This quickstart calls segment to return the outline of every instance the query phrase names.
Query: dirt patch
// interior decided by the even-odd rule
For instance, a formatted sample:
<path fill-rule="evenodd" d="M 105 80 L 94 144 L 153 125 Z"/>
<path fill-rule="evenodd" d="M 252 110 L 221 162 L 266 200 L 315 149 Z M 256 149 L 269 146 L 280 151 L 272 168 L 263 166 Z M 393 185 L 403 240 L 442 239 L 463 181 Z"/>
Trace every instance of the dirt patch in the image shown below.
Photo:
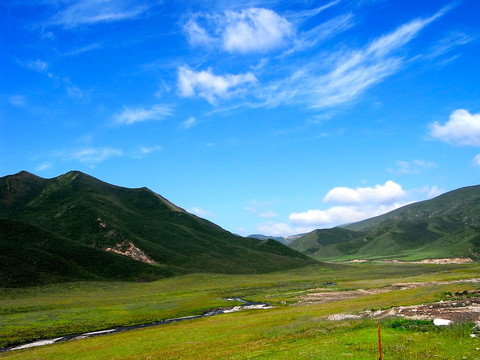
<path fill-rule="evenodd" d="M 426 259 L 418 261 L 391 260 L 382 260 L 379 262 L 387 263 L 410 264 L 465 264 L 475 262 L 471 258 L 465 257 L 458 257 L 454 258 L 446 258 L 430 259 Z M 377 262 L 377 261 L 362 259 L 355 259 L 347 262 L 354 263 L 362 263 Z"/>
<path fill-rule="evenodd" d="M 409 306 L 392 307 L 391 309 L 374 311 L 368 310 L 356 315 L 350 314 L 337 314 L 329 316 L 328 319 L 332 321 L 337 321 L 346 319 L 361 318 L 376 318 L 393 317 L 393 316 L 416 320 L 432 320 L 440 318 L 452 321 L 454 324 L 467 323 L 476 323 L 480 321 L 480 298 L 476 297 L 462 300 L 442 301 L 434 303 Z"/>
<path fill-rule="evenodd" d="M 314 289 L 301 297 L 300 304 L 309 304 L 322 303 L 346 300 L 363 296 L 379 294 L 388 292 L 435 285 L 439 285 L 461 283 L 480 283 L 480 278 L 469 279 L 448 281 L 419 282 L 401 283 L 395 283 L 385 287 L 369 289 L 361 289 L 341 291 L 336 291 L 325 288 L 320 288 Z"/>
<path fill-rule="evenodd" d="M 158 264 L 158 263 L 146 255 L 142 250 L 137 247 L 131 242 L 121 243 L 116 244 L 113 248 L 105 248 L 105 251 L 113 252 L 114 253 L 129 257 L 135 260 L 143 262 L 149 264 Z"/>

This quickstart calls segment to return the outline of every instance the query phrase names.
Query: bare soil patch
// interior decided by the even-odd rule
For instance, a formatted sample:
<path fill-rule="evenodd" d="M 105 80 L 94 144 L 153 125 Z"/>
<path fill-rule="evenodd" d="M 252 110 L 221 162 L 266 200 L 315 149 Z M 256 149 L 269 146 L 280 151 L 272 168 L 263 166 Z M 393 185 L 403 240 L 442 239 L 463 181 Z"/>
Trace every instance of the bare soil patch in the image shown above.
<path fill-rule="evenodd" d="M 459 283 L 480 283 L 480 278 L 473 278 L 475 279 L 470 279 L 447 281 L 418 282 L 400 283 L 395 283 L 385 287 L 369 289 L 361 289 L 341 291 L 337 291 L 326 288 L 319 288 L 311 290 L 306 294 L 301 297 L 300 304 L 312 304 L 346 300 L 363 296 L 378 294 L 394 291 L 403 290 L 420 287 Z"/>

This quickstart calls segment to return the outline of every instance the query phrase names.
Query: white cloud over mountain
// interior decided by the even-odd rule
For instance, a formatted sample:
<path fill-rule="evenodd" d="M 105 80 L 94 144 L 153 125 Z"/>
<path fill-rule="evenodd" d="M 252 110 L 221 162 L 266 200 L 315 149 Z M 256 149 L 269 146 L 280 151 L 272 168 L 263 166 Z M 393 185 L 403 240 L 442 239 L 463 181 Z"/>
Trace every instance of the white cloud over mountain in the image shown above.
<path fill-rule="evenodd" d="M 377 185 L 373 187 L 359 187 L 355 189 L 344 187 L 338 187 L 334 188 L 328 192 L 324 199 L 324 201 L 328 203 L 347 204 L 386 204 L 394 202 L 404 198 L 406 194 L 400 185 L 392 181 L 388 181 L 383 185 Z"/>
<path fill-rule="evenodd" d="M 436 121 L 430 125 L 430 135 L 434 138 L 454 145 L 467 146 L 467 145 L 474 146 L 480 146 L 480 114 L 472 114 L 464 109 L 459 109 L 452 112 L 448 121 L 444 124 L 440 124 Z"/>
<path fill-rule="evenodd" d="M 295 212 L 289 215 L 289 221 L 294 227 L 313 230 L 315 228 L 321 228 L 355 222 L 386 213 L 399 207 L 407 204 L 407 192 L 403 190 L 401 185 L 390 180 L 381 185 L 379 184 L 372 187 L 359 187 L 355 188 L 341 187 L 336 187 L 330 190 L 323 199 L 324 203 L 335 204 L 327 209 L 313 209 L 302 212 Z"/>

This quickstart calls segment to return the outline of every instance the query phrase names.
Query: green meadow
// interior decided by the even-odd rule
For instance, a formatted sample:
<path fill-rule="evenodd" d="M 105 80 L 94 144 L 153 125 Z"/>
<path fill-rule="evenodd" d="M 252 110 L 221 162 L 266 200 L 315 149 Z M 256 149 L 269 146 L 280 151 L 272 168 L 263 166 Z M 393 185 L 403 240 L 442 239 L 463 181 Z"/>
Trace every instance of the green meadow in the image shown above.
<path fill-rule="evenodd" d="M 367 310 L 387 309 L 394 306 L 419 304 L 439 301 L 452 294 L 479 289 L 479 283 L 447 281 L 478 278 L 480 264 L 445 265 L 394 264 L 370 264 L 310 266 L 306 268 L 266 274 L 242 275 L 194 274 L 175 277 L 148 283 L 110 282 L 75 282 L 24 288 L 1 288 L 0 303 L 0 346 L 4 347 L 36 340 L 136 324 L 147 323 L 164 319 L 200 314 L 209 309 L 233 306 L 240 303 L 225 301 L 226 297 L 242 297 L 247 300 L 269 302 L 274 308 L 263 310 L 249 310 L 201 318 L 92 338 L 59 343 L 42 347 L 0 353 L 0 358 L 13 359 L 336 359 L 378 359 L 377 323 L 381 322 L 384 359 L 480 359 L 480 339 L 469 337 L 473 324 L 458 324 L 447 327 L 436 327 L 430 322 L 394 318 L 329 321 L 328 316 L 334 314 L 354 314 Z M 397 283 L 426 282 L 422 286 L 348 298 L 340 296 L 336 301 L 307 304 L 301 300 L 304 295 L 317 291 L 340 291 L 381 288 Z"/>

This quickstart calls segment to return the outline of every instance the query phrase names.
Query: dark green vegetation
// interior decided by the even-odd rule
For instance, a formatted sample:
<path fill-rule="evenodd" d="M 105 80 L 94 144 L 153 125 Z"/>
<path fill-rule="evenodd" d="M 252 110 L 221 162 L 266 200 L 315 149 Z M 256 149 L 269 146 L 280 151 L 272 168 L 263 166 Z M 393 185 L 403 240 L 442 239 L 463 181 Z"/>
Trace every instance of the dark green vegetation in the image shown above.
<path fill-rule="evenodd" d="M 314 263 L 312 259 L 272 240 L 262 241 L 236 236 L 208 221 L 195 216 L 178 207 L 146 188 L 129 189 L 108 184 L 80 172 L 73 171 L 53 179 L 44 179 L 25 172 L 0 178 L 0 280 L 3 286 L 16 286 L 51 283 L 62 281 L 101 279 L 142 280 L 147 281 L 167 276 L 196 272 L 223 273 L 255 273 L 300 267 Z"/>
<path fill-rule="evenodd" d="M 437 197 L 431 200 L 415 203 L 377 217 L 342 227 L 314 231 L 288 244 L 293 248 L 320 260 L 387 259 L 418 260 L 436 258 L 469 257 L 477 260 L 480 256 L 480 186 L 473 186 L 456 190 Z"/>
<path fill-rule="evenodd" d="M 377 322 L 382 322 L 383 358 L 396 360 L 413 359 L 474 359 L 479 357 L 480 339 L 469 337 L 473 324 L 461 323 L 442 328 L 434 327 L 432 322 L 394 318 L 331 321 L 327 318 L 333 314 L 358 314 L 366 310 L 388 309 L 393 306 L 421 304 L 451 299 L 478 292 L 478 283 L 462 281 L 478 276 L 479 264 L 464 265 L 375 264 L 335 265 L 329 268 L 316 265 L 277 273 L 245 275 L 209 274 L 192 274 L 168 278 L 149 283 L 117 282 L 88 282 L 52 284 L 34 287 L 0 289 L 0 338 L 2 346 L 42 338 L 102 329 L 187 315 L 201 314 L 205 309 L 235 305 L 221 298 L 229 296 L 241 296 L 250 300 L 271 302 L 275 307 L 268 310 L 253 310 L 210 317 L 89 339 L 56 344 L 43 347 L 0 353 L 0 358 L 13 359 L 227 359 L 377 359 Z M 357 297 L 340 296 L 327 302 L 306 302 L 305 298 L 314 293 L 346 293 L 360 289 L 386 289 L 390 291 L 378 292 L 359 292 Z M 422 283 L 417 287 L 403 289 L 391 285 L 401 282 Z"/>

